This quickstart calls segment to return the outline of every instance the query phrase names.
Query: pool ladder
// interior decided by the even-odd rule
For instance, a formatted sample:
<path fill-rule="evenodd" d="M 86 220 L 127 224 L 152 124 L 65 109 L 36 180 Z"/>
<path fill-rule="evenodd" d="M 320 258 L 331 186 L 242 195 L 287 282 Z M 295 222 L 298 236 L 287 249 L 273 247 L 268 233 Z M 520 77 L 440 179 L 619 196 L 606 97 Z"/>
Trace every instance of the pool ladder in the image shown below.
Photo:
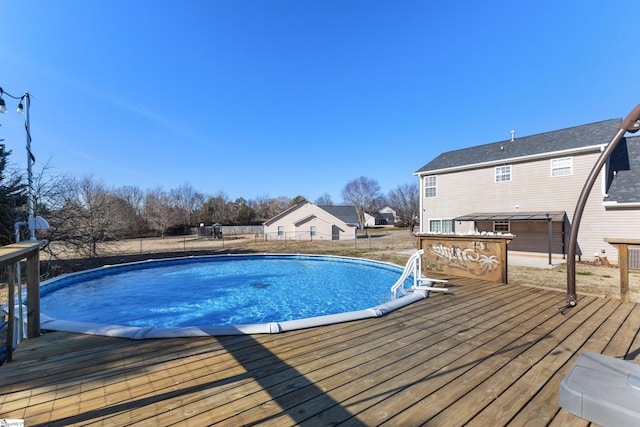
<path fill-rule="evenodd" d="M 445 292 L 449 290 L 446 288 L 432 286 L 436 283 L 447 283 L 447 280 L 429 278 L 422 275 L 421 261 L 424 251 L 422 248 L 412 255 L 407 262 L 402 275 L 398 280 L 391 288 L 392 299 L 396 299 L 408 293 L 406 292 L 421 291 L 425 292 L 434 291 L 438 291 Z M 404 287 L 404 282 L 413 272 L 413 285 L 408 289 Z"/>

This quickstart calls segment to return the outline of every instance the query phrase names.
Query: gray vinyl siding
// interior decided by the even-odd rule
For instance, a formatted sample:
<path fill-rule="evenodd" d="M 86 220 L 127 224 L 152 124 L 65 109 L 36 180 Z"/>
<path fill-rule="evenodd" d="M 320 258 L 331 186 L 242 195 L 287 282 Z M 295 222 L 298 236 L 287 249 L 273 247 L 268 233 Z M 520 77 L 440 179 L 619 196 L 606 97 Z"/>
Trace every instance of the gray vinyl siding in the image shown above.
<path fill-rule="evenodd" d="M 606 226 L 603 232 L 605 237 L 610 238 L 640 238 L 640 211 L 637 209 L 606 209 Z M 618 252 L 616 247 L 605 242 L 600 241 L 600 246 L 606 251 L 605 254 L 609 260 L 617 260 Z"/>
<path fill-rule="evenodd" d="M 607 227 L 607 238 L 639 238 L 640 233 L 637 231 L 640 227 L 640 211 L 636 209 L 606 209 L 606 217 L 608 222 Z"/>
<path fill-rule="evenodd" d="M 449 219 L 476 212 L 515 212 L 566 211 L 569 221 L 572 221 L 576 204 L 587 177 L 600 154 L 600 150 L 573 156 L 573 170 L 571 175 L 551 177 L 551 159 L 569 156 L 565 154 L 527 162 L 515 163 L 507 162 L 503 165 L 511 165 L 511 181 L 495 183 L 495 165 L 437 175 L 437 198 L 425 198 L 422 190 L 421 194 L 423 205 L 423 231 L 428 231 L 429 218 Z M 588 199 L 582 218 L 578 238 L 578 254 L 589 259 L 606 245 L 610 260 L 617 260 L 617 251 L 602 241 L 606 237 L 612 237 L 611 215 L 607 215 L 602 203 L 603 197 L 602 173 L 600 173 Z M 521 250 L 516 248 L 522 244 L 526 235 L 530 240 L 530 247 L 547 250 L 546 231 L 546 223 L 543 227 L 529 225 L 528 229 L 523 226 L 516 226 L 512 223 L 512 233 L 518 237 L 518 227 L 521 235 L 520 242 L 510 247 L 511 250 Z M 562 233 L 554 234 L 553 253 L 562 253 L 561 242 L 555 241 Z M 471 223 L 455 223 L 456 231 L 461 232 L 468 231 Z M 535 227 L 539 228 L 543 235 L 533 238 Z M 569 225 L 566 230 L 566 242 L 570 231 Z M 561 227 L 560 222 L 553 227 Z"/>
<path fill-rule="evenodd" d="M 494 167 L 439 174 L 437 180 L 438 197 L 434 198 L 423 198 L 423 205 L 428 217 L 441 218 L 452 218 L 474 212 L 503 212 L 554 211 L 564 210 L 571 216 L 578 198 L 587 176 L 600 153 L 573 157 L 573 174 L 568 176 L 550 177 L 550 159 L 538 160 L 533 162 L 512 164 L 512 180 L 507 182 L 494 182 Z M 602 184 L 600 176 L 591 194 L 597 193 L 598 203 L 601 207 L 602 193 Z"/>

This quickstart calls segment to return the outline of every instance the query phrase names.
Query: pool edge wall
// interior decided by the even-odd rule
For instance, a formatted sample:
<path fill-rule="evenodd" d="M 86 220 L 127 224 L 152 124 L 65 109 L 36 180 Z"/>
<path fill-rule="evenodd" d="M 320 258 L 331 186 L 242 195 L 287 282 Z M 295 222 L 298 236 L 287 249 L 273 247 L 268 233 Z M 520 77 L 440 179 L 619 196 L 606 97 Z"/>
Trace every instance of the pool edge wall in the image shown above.
<path fill-rule="evenodd" d="M 381 317 L 391 312 L 420 300 L 428 297 L 428 292 L 422 291 L 413 291 L 402 297 L 372 308 L 361 310 L 287 321 L 256 324 L 177 327 L 171 328 L 149 328 L 119 325 L 112 325 L 60 320 L 43 315 L 40 328 L 45 331 L 55 331 L 133 339 L 145 339 L 216 336 L 254 334 L 273 334 L 296 330 L 330 325 L 371 318 Z"/>

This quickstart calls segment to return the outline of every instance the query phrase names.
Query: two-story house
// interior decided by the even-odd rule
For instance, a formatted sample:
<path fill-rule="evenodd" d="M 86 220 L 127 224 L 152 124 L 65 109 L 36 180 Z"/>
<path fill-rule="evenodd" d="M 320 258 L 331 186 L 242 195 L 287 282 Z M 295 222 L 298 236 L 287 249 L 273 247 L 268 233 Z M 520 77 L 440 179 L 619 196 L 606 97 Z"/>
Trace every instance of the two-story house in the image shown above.
<path fill-rule="evenodd" d="M 516 236 L 509 245 L 509 250 L 546 253 L 550 249 L 553 254 L 566 254 L 571 223 L 578 199 L 587 178 L 601 153 L 616 133 L 622 120 L 614 119 L 525 137 L 516 137 L 503 141 L 446 152 L 441 154 L 414 173 L 420 180 L 420 232 L 510 232 Z M 600 174 L 588 198 L 579 228 L 577 255 L 583 259 L 592 259 L 596 256 L 607 256 L 609 261 L 617 262 L 617 248 L 605 242 L 605 238 L 640 238 L 640 137 L 627 137 L 621 141 Z"/>

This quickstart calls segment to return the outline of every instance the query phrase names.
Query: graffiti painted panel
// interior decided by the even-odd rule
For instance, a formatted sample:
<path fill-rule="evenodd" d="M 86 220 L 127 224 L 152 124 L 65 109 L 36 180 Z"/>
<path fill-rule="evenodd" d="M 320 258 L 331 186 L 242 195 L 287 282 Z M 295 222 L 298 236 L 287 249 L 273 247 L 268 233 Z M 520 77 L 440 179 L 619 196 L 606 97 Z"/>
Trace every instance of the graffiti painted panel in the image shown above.
<path fill-rule="evenodd" d="M 428 275 L 431 272 L 447 275 L 478 278 L 484 280 L 495 281 L 507 283 L 507 255 L 506 244 L 511 238 L 499 237 L 492 237 L 469 235 L 419 235 L 419 248 L 424 249 L 422 264 L 424 274 Z"/>

